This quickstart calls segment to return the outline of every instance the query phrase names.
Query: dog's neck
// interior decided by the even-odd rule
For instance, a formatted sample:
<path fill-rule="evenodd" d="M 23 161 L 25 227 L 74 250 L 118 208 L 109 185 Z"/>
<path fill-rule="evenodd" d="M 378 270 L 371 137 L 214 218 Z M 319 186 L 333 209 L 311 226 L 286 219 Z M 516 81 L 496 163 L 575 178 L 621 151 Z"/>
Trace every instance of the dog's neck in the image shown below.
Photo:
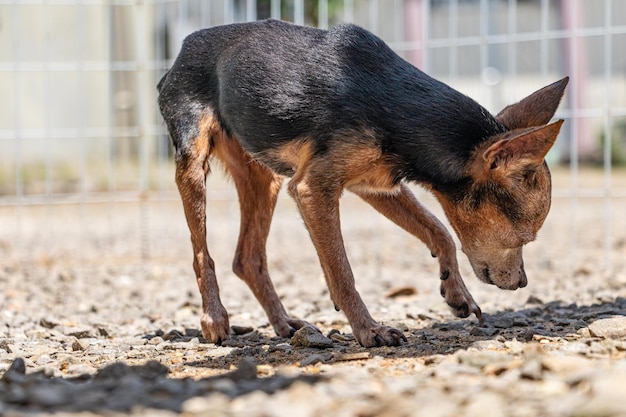
<path fill-rule="evenodd" d="M 500 123 L 486 110 L 473 100 L 450 88 L 446 93 L 452 96 L 456 104 L 451 112 L 448 102 L 434 97 L 427 112 L 415 113 L 416 117 L 393 122 L 391 130 L 395 130 L 383 142 L 383 152 L 391 156 L 396 162 L 396 178 L 404 180 L 420 183 L 444 192 L 448 190 L 453 191 L 466 184 L 466 166 L 473 152 L 480 143 L 494 136 L 505 132 L 506 128 Z"/>
<path fill-rule="evenodd" d="M 472 99 L 442 82 L 434 79 L 406 62 L 396 61 L 396 65 L 388 67 L 387 79 L 393 79 L 393 83 L 382 83 L 366 90 L 369 95 L 367 101 L 368 107 L 359 109 L 375 122 L 382 135 L 382 152 L 395 160 L 397 178 L 432 185 L 455 183 L 463 178 L 466 164 L 477 145 L 489 138 L 505 132 L 506 128 L 482 106 Z"/>

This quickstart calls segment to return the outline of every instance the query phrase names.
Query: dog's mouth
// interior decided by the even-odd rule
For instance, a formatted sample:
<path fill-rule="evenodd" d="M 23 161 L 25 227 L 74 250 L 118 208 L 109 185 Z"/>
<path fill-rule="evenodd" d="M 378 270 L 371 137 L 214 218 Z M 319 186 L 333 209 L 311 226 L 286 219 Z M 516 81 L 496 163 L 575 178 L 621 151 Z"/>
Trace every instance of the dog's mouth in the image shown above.
<path fill-rule="evenodd" d="M 523 268 L 520 268 L 519 273 L 519 280 L 511 282 L 501 282 L 495 279 L 494 278 L 492 272 L 488 266 L 485 266 L 477 274 L 482 281 L 488 284 L 497 286 L 499 288 L 505 290 L 509 290 L 513 291 L 522 288 L 526 287 L 528 283 L 526 274 Z"/>

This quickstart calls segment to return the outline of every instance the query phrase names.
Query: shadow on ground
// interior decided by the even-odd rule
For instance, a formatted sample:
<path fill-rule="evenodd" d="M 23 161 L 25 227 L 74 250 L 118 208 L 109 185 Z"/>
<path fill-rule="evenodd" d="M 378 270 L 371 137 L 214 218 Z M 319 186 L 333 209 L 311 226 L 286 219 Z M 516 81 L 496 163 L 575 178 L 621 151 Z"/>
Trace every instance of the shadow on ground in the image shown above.
<path fill-rule="evenodd" d="M 0 380 L 0 414 L 6 411 L 45 412 L 67 411 L 71 412 L 90 411 L 102 411 L 127 412 L 139 406 L 147 408 L 162 409 L 180 412 L 185 401 L 193 397 L 204 396 L 213 393 L 220 393 L 232 398 L 259 390 L 270 394 L 287 388 L 297 381 L 308 383 L 314 383 L 322 378 L 318 376 L 302 375 L 291 377 L 278 375 L 268 378 L 258 379 L 256 363 L 250 357 L 240 361 L 236 370 L 219 376 L 195 380 L 191 378 L 180 379 L 168 377 L 168 368 L 158 362 L 152 361 L 140 366 L 129 366 L 120 362 L 103 367 L 94 375 L 70 379 L 51 377 L 42 372 L 26 374 L 23 359 L 16 359 Z"/>
<path fill-rule="evenodd" d="M 448 355 L 471 346 L 478 341 L 498 340 L 503 341 L 517 340 L 523 342 L 544 338 L 563 340 L 583 337 L 576 333 L 597 320 L 626 314 L 626 299 L 618 298 L 614 301 L 586 306 L 558 302 L 538 303 L 518 311 L 501 311 L 484 317 L 483 324 L 473 320 L 452 320 L 441 322 L 432 319 L 432 325 L 419 329 L 406 329 L 407 343 L 400 347 L 363 348 L 347 335 L 342 335 L 344 340 L 334 339 L 334 347 L 329 349 L 293 348 L 287 339 L 265 336 L 255 330 L 235 337 L 228 344 L 232 350 L 226 355 L 210 358 L 205 361 L 188 362 L 184 366 L 234 370 L 215 377 L 199 379 L 168 377 L 168 368 L 155 360 L 140 366 L 131 366 L 118 362 L 102 368 L 95 374 L 71 379 L 52 377 L 41 372 L 27 374 L 23 360 L 17 358 L 0 380 L 0 414 L 6 411 L 46 412 L 63 411 L 128 411 L 138 406 L 180 412 L 185 401 L 192 397 L 221 393 L 232 398 L 257 390 L 272 393 L 288 388 L 297 381 L 312 383 L 322 380 L 321 376 L 301 375 L 295 377 L 278 374 L 262 378 L 257 377 L 257 365 L 304 365 L 322 362 L 331 365 L 345 361 L 367 359 L 374 356 L 393 358 L 423 358 L 434 355 Z M 198 334 L 196 329 L 186 329 L 171 338 L 173 342 L 183 342 Z"/>

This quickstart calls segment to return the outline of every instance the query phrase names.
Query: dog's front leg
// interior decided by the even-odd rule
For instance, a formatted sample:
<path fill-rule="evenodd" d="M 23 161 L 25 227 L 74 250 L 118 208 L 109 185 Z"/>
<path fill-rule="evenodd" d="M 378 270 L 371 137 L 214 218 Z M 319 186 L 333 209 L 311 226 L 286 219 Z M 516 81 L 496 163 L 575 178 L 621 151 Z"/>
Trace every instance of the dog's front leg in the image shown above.
<path fill-rule="evenodd" d="M 289 184 L 289 192 L 295 200 L 317 251 L 332 299 L 336 306 L 343 310 L 347 317 L 353 330 L 354 335 L 361 345 L 366 347 L 383 346 L 396 346 L 407 340 L 400 330 L 380 325 L 371 316 L 355 287 L 354 277 L 346 254 L 340 229 L 339 210 L 338 200 L 341 193 L 341 186 L 328 183 L 326 176 L 315 176 L 301 179 L 295 177 Z"/>
<path fill-rule="evenodd" d="M 420 204 L 406 185 L 402 184 L 398 192 L 386 194 L 369 192 L 360 188 L 350 189 L 392 221 L 425 243 L 433 255 L 438 257 L 440 265 L 440 273 L 441 283 L 440 290 L 447 303 L 458 317 L 467 317 L 473 313 L 480 319 L 481 311 L 463 281 L 459 271 L 456 255 L 456 247 L 452 238 L 444 226 L 436 217 Z"/>

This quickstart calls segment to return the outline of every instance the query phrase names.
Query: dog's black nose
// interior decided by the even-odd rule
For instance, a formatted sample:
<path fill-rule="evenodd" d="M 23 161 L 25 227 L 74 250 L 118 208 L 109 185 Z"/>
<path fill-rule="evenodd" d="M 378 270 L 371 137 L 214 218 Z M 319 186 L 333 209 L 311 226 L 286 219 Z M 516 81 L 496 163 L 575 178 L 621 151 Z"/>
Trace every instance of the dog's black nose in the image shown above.
<path fill-rule="evenodd" d="M 524 269 L 521 272 L 521 278 L 518 285 L 520 287 L 518 288 L 523 288 L 527 286 L 528 282 Z"/>

